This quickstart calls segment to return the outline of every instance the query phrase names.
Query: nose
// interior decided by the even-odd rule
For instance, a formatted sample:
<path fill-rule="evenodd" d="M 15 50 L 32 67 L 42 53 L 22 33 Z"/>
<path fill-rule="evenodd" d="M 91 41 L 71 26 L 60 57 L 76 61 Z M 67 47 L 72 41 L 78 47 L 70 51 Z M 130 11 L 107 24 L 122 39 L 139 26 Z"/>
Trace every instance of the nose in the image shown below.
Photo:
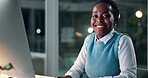
<path fill-rule="evenodd" d="M 96 21 L 99 22 L 103 22 L 103 17 L 99 16 L 100 17 L 96 18 Z"/>

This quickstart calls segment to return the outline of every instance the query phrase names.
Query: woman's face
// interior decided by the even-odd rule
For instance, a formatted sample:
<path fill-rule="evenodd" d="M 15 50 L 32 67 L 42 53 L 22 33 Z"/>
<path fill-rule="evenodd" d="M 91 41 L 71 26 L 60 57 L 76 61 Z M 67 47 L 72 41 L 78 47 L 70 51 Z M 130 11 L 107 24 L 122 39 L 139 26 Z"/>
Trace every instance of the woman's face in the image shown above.
<path fill-rule="evenodd" d="M 102 2 L 101 2 L 97 4 L 96 4 L 93 9 L 92 12 L 91 23 L 91 27 L 92 25 L 93 29 L 97 35 L 97 38 L 101 38 L 107 34 L 111 31 L 115 22 L 115 19 L 112 12 L 112 7 Z"/>

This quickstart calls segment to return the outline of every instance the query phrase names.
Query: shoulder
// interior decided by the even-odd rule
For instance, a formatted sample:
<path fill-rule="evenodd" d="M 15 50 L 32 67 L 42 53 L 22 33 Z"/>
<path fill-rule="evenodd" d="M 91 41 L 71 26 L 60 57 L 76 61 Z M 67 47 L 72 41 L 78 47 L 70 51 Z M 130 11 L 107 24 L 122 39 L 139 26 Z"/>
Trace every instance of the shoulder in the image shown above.
<path fill-rule="evenodd" d="M 123 34 L 120 39 L 119 42 L 119 46 L 121 47 L 126 46 L 126 47 L 134 45 L 133 44 L 131 37 L 127 34 Z"/>
<path fill-rule="evenodd" d="M 130 41 L 131 42 L 132 41 L 131 37 L 127 34 L 123 34 L 120 39 L 121 42 L 129 42 Z"/>
<path fill-rule="evenodd" d="M 95 33 L 92 33 L 90 34 L 85 38 L 84 43 L 88 43 L 88 41 L 90 41 L 92 37 L 95 37 Z"/>
<path fill-rule="evenodd" d="M 88 35 L 85 39 L 85 40 L 89 40 L 91 38 L 95 36 L 95 33 L 92 33 Z"/>
<path fill-rule="evenodd" d="M 119 38 L 120 38 L 119 41 L 120 42 L 131 41 L 131 37 L 126 33 L 122 33 L 116 32 L 114 33 L 118 34 Z"/>
<path fill-rule="evenodd" d="M 119 50 L 119 54 L 122 54 L 129 53 L 127 54 L 132 53 L 133 54 L 135 52 L 133 43 L 131 37 L 128 35 L 123 35 L 120 39 L 118 49 L 119 47 L 118 52 Z"/>

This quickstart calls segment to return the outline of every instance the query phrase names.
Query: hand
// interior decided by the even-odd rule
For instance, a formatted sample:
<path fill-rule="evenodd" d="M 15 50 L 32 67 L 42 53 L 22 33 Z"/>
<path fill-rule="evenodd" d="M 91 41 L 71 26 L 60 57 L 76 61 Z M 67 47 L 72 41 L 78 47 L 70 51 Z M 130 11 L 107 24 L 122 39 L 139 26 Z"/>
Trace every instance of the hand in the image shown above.
<path fill-rule="evenodd" d="M 55 78 L 72 78 L 72 77 L 68 75 L 69 76 L 61 76 Z"/>

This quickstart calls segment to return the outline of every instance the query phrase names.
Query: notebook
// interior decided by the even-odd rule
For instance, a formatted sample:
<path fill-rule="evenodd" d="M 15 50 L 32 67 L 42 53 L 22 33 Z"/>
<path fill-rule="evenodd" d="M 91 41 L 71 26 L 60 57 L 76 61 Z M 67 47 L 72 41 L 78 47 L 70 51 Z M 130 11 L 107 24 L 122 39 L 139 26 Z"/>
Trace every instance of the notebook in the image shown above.
<path fill-rule="evenodd" d="M 17 78 L 35 78 L 35 74 L 33 68 L 32 62 L 31 60 L 31 56 L 29 48 L 26 34 L 24 25 L 22 16 L 21 11 L 18 0 L 0 0 L 0 70 L 1 78 L 4 78 L 3 75 L 12 77 Z"/>

